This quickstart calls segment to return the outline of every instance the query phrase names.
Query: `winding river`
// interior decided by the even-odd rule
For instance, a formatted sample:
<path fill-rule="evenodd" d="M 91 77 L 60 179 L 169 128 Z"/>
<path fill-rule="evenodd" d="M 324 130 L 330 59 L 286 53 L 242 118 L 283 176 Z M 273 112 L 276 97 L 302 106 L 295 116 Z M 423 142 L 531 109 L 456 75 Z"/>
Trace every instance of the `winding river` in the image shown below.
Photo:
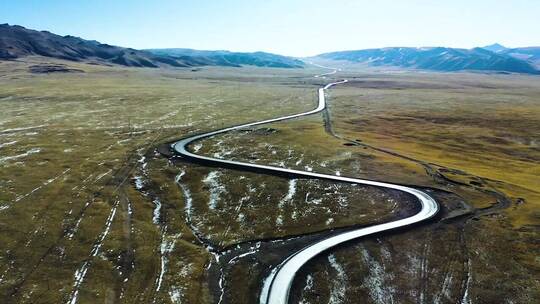
<path fill-rule="evenodd" d="M 264 281 L 260 299 L 260 304 L 286 304 L 288 301 L 290 289 L 296 274 L 303 265 L 322 252 L 345 242 L 365 236 L 404 227 L 430 219 L 439 212 L 439 206 L 435 200 L 426 193 L 417 189 L 400 185 L 350 177 L 331 175 L 299 170 L 241 162 L 198 155 L 189 151 L 187 147 L 194 142 L 210 137 L 239 129 L 311 115 L 321 112 L 326 108 L 326 92 L 334 86 L 348 82 L 346 80 L 329 83 L 318 89 L 318 104 L 316 108 L 309 111 L 251 123 L 242 124 L 188 137 L 175 142 L 172 146 L 175 153 L 184 157 L 197 161 L 225 167 L 232 167 L 247 170 L 292 176 L 296 178 L 315 178 L 355 184 L 367 185 L 402 191 L 410 194 L 416 197 L 421 207 L 419 212 L 409 217 L 390 222 L 361 228 L 346 232 L 315 242 L 292 254 L 273 269 Z M 322 78 L 326 75 L 336 74 L 338 70 L 333 68 L 333 71 L 315 76 Z"/>

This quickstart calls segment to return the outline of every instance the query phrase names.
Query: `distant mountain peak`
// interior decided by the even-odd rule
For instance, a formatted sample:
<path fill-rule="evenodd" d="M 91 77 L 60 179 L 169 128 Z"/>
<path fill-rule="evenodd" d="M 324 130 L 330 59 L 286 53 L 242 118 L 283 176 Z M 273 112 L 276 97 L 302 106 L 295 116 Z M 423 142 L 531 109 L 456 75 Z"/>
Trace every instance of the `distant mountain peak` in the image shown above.
<path fill-rule="evenodd" d="M 493 52 L 497 53 L 502 52 L 507 50 L 509 49 L 499 43 L 495 43 L 490 45 L 482 47 L 484 49 Z"/>

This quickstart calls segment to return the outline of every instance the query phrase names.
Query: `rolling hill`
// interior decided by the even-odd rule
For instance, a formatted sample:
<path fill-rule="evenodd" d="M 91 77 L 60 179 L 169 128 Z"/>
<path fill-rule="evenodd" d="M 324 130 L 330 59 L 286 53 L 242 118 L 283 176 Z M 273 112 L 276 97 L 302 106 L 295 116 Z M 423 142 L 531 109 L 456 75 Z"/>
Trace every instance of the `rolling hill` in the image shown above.
<path fill-rule="evenodd" d="M 304 63 L 300 60 L 293 58 L 269 53 L 263 52 L 253 52 L 249 53 L 241 52 L 232 52 L 223 50 L 213 51 L 205 51 L 189 49 L 175 48 L 171 48 L 169 49 L 148 49 L 147 51 L 157 55 L 168 56 L 176 58 L 182 58 L 183 56 L 202 57 L 207 59 L 214 65 L 234 66 L 238 67 L 244 65 L 251 65 L 265 67 L 292 68 L 300 68 L 304 66 Z"/>
<path fill-rule="evenodd" d="M 370 66 L 391 66 L 395 67 L 441 71 L 462 71 L 466 70 L 475 71 L 489 71 L 519 73 L 534 74 L 540 74 L 540 70 L 535 67 L 533 62 L 507 54 L 512 50 L 494 46 L 492 47 L 499 51 L 495 52 L 483 48 L 463 49 L 440 47 L 410 48 L 411 47 L 396 47 L 350 51 L 334 52 L 322 54 L 315 57 L 332 60 L 342 60 L 346 61 L 366 64 Z M 534 56 L 533 51 L 529 51 L 530 56 Z"/>

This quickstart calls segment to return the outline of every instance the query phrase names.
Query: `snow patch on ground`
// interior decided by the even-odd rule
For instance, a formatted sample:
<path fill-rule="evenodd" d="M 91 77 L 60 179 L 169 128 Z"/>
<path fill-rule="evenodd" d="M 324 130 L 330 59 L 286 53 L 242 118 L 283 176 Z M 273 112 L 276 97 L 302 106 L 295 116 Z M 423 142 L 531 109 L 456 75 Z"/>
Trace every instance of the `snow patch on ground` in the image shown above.
<path fill-rule="evenodd" d="M 336 259 L 334 254 L 332 254 L 327 257 L 331 267 L 335 270 L 336 274 L 336 278 L 332 282 L 332 286 L 330 292 L 329 304 L 333 304 L 344 303 L 346 299 L 345 298 L 345 294 L 347 287 L 347 282 L 348 278 L 342 265 L 338 263 Z"/>
<path fill-rule="evenodd" d="M 461 301 L 461 304 L 472 304 L 472 300 L 471 300 L 469 292 L 471 283 L 472 281 L 472 271 L 471 262 L 470 258 L 468 259 L 467 260 L 467 279 L 465 285 L 465 291 L 463 297 Z"/>
<path fill-rule="evenodd" d="M 286 195 L 283 199 L 283 200 L 288 201 L 292 200 L 296 192 L 297 180 L 298 179 L 291 179 L 290 181 L 289 179 L 289 184 L 288 191 Z"/>
<path fill-rule="evenodd" d="M 63 176 L 71 170 L 71 168 L 68 168 L 58 175 L 54 177 L 49 179 L 44 182 L 39 186 L 35 188 L 29 192 L 23 195 L 17 196 L 14 202 L 17 202 L 29 196 L 35 192 L 52 183 L 57 180 L 61 177 Z"/>
<path fill-rule="evenodd" d="M 153 211 L 153 216 L 152 220 L 154 224 L 159 224 L 160 218 L 160 214 L 162 205 L 161 201 L 157 198 L 156 197 L 153 201 L 155 207 Z"/>
<path fill-rule="evenodd" d="M 144 185 L 144 181 L 142 176 L 135 176 L 134 179 L 135 186 L 137 190 L 141 191 Z"/>
<path fill-rule="evenodd" d="M 191 223 L 192 213 L 192 198 L 191 194 L 189 190 L 185 184 L 180 182 L 180 181 L 185 174 L 185 171 L 181 171 L 177 176 L 176 175 L 175 182 L 180 186 L 185 198 L 185 208 L 184 208 L 186 216 L 187 221 Z"/>
<path fill-rule="evenodd" d="M 0 148 L 2 148 L 13 145 L 18 142 L 16 141 L 10 141 L 12 142 L 8 142 L 0 144 Z"/>
<path fill-rule="evenodd" d="M 94 244 L 90 253 L 90 257 L 77 269 L 74 275 L 75 280 L 73 286 L 73 290 L 67 304 L 73 304 L 77 303 L 79 291 L 82 284 L 84 280 L 91 263 L 91 258 L 96 257 L 100 252 L 102 245 L 110 230 L 110 228 L 115 217 L 116 212 L 119 201 L 116 201 L 113 207 L 110 212 L 105 224 L 105 226 L 98 238 Z"/>
<path fill-rule="evenodd" d="M 305 291 L 308 291 L 312 289 L 313 288 L 313 284 L 314 280 L 312 275 L 308 274 L 306 278 L 306 284 L 304 288 Z"/>
<path fill-rule="evenodd" d="M 283 224 L 283 217 L 280 213 L 276 219 L 276 225 L 278 226 L 282 226 Z"/>
<path fill-rule="evenodd" d="M 288 191 L 286 195 L 282 198 L 278 204 L 278 208 L 279 208 L 281 213 L 282 208 L 288 203 L 291 202 L 294 197 L 296 193 L 297 185 L 297 179 L 290 179 L 288 185 Z M 283 215 L 279 214 L 276 220 L 276 225 L 280 227 L 283 223 Z"/>
<path fill-rule="evenodd" d="M 76 232 L 77 232 L 81 222 L 82 222 L 83 218 L 83 216 L 80 216 L 75 225 L 67 234 L 68 239 L 71 240 L 74 236 Z M 88 206 L 88 203 L 87 204 Z"/>
<path fill-rule="evenodd" d="M 200 143 L 198 143 L 194 145 L 193 148 L 193 152 L 196 153 L 202 148 L 202 144 Z"/>
<path fill-rule="evenodd" d="M 103 173 L 96 177 L 97 178 L 93 181 L 96 182 L 100 180 L 105 176 L 112 172 L 112 169 L 109 169 L 109 170 Z"/>
<path fill-rule="evenodd" d="M 216 208 L 221 196 L 226 190 L 224 186 L 219 183 L 219 178 L 222 174 L 218 171 L 212 171 L 202 180 L 209 188 L 210 195 L 209 198 L 209 204 L 208 204 L 210 209 L 213 210 Z"/>
<path fill-rule="evenodd" d="M 258 252 L 261 244 L 260 242 L 257 242 L 256 245 L 251 247 L 249 251 L 246 252 L 236 256 L 228 261 L 228 265 L 229 264 L 233 265 L 234 264 L 240 259 L 246 256 L 248 256 L 254 254 Z"/>
<path fill-rule="evenodd" d="M 451 289 L 453 278 L 453 276 L 451 272 L 447 272 L 444 279 L 441 289 L 441 291 L 434 297 L 433 302 L 435 304 L 439 304 L 443 303 L 442 299 L 444 299 L 444 303 L 445 303 L 452 300 L 451 295 Z"/>
<path fill-rule="evenodd" d="M 148 176 L 148 170 L 147 168 L 148 164 L 146 160 L 146 156 L 143 155 L 143 150 L 139 148 L 138 152 L 140 157 L 137 161 L 140 165 L 142 176 L 138 175 L 133 177 L 135 188 L 139 191 L 145 196 L 149 196 L 148 192 L 144 191 L 145 180 Z M 162 203 L 159 198 L 155 197 L 152 201 L 154 205 L 153 214 L 152 220 L 154 224 L 158 225 L 160 220 L 161 214 Z"/>
<path fill-rule="evenodd" d="M 170 238 L 166 237 L 164 232 L 160 246 L 161 265 L 160 272 L 160 273 L 156 280 L 156 292 L 158 292 L 161 288 L 163 278 L 167 270 L 168 261 L 168 255 L 174 250 L 176 239 L 176 237 L 172 238 Z"/>
<path fill-rule="evenodd" d="M 234 149 L 230 150 L 226 150 L 228 149 L 228 146 L 224 146 L 223 144 L 224 142 L 223 140 L 219 140 L 215 145 L 216 145 L 219 151 L 218 152 L 214 152 L 213 155 L 214 158 L 219 158 L 221 159 L 225 157 L 234 153 Z"/>
<path fill-rule="evenodd" d="M 182 301 L 183 292 L 182 294 L 183 288 L 181 287 L 172 286 L 169 292 L 169 296 L 172 303 L 176 304 L 180 304 L 182 303 L 181 299 Z"/>
<path fill-rule="evenodd" d="M 310 204 L 319 205 L 322 201 L 324 199 L 320 198 L 316 198 L 310 199 L 311 194 L 309 191 L 305 196 L 305 203 Z"/>
<path fill-rule="evenodd" d="M 370 296 L 374 303 L 381 304 L 394 303 L 393 294 L 395 292 L 395 288 L 386 285 L 386 280 L 389 276 L 386 272 L 383 265 L 370 256 L 369 252 L 364 247 L 361 250 L 362 259 L 365 265 L 367 266 L 369 273 L 364 279 L 363 284 L 368 291 Z"/>
<path fill-rule="evenodd" d="M 0 157 L 0 163 L 6 162 L 7 161 L 16 159 L 23 158 L 32 154 L 35 154 L 41 152 L 41 148 L 32 148 L 24 153 L 16 155 L 10 156 Z"/>
<path fill-rule="evenodd" d="M 288 185 L 288 191 L 286 195 L 282 198 L 278 204 L 279 209 L 284 207 L 286 203 L 290 202 L 293 198 L 296 192 L 297 183 L 297 179 L 290 179 Z"/>
<path fill-rule="evenodd" d="M 313 281 L 314 283 L 313 276 L 310 274 L 308 274 L 306 278 L 306 282 L 304 287 L 302 291 L 304 292 L 302 293 L 307 293 L 313 290 Z M 310 304 L 309 302 L 304 299 L 299 300 L 299 304 Z"/>
<path fill-rule="evenodd" d="M 39 126 L 35 126 L 25 127 L 15 128 L 5 129 L 0 131 L 0 134 L 8 133 L 22 131 L 30 130 L 40 128 L 47 126 L 48 125 L 37 125 Z"/>

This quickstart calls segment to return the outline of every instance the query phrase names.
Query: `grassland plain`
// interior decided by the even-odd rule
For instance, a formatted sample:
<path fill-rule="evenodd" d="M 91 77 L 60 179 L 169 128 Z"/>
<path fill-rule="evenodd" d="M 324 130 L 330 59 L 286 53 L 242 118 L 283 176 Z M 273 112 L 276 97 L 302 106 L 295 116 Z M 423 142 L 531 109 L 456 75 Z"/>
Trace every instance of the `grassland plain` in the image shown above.
<path fill-rule="evenodd" d="M 155 148 L 179 137 L 224 126 L 303 111 L 314 107 L 317 86 L 329 80 L 311 78 L 317 71 L 250 68 L 216 68 L 189 70 L 126 69 L 74 64 L 68 66 L 83 73 L 37 75 L 28 73 L 29 66 L 43 64 L 42 59 L 34 58 L 25 62 L 3 62 L 0 66 L 1 84 L 0 145 L 0 242 L 0 294 L 6 303 L 111 302 L 198 303 L 254 303 L 268 267 L 277 264 L 290 252 L 339 229 L 407 216 L 416 206 L 409 197 L 372 188 L 262 175 L 204 166 L 161 156 Z M 350 243 L 317 258 L 301 270 L 292 293 L 294 303 L 357 303 L 359 298 L 368 303 L 387 303 L 389 299 L 402 303 L 494 303 L 534 303 L 538 298 L 538 218 L 534 170 L 538 170 L 537 153 L 538 86 L 533 77 L 461 74 L 385 74 L 356 71 L 337 74 L 352 80 L 351 84 L 331 90 L 330 111 L 320 115 L 209 138 L 190 148 L 209 155 L 413 185 L 429 190 L 444 204 L 440 221 L 413 230 Z M 509 144 L 492 139 L 491 127 L 504 117 L 491 103 L 520 117 L 509 123 L 502 138 L 518 138 L 515 149 L 519 154 L 506 153 Z M 489 176 L 485 170 L 490 166 L 489 156 L 498 160 Z M 505 175 L 496 171 L 507 163 Z M 434 121 L 424 117 L 432 112 Z"/>
<path fill-rule="evenodd" d="M 534 303 L 539 299 L 538 270 L 538 232 L 538 146 L 539 106 L 537 78 L 512 75 L 393 73 L 384 74 L 350 73 L 342 72 L 336 76 L 350 79 L 351 83 L 333 89 L 330 94 L 330 109 L 325 115 L 325 129 L 320 125 L 320 117 L 305 118 L 286 123 L 271 124 L 263 128 L 213 137 L 192 147 L 196 152 L 218 157 L 299 169 L 376 179 L 442 190 L 434 193 L 444 206 L 440 222 L 403 234 L 382 236 L 374 242 L 354 242 L 320 257 L 305 267 L 295 283 L 293 303 L 356 303 L 360 298 L 367 303 L 385 303 L 392 301 L 403 303 L 494 303 Z M 300 224 L 305 231 L 342 227 L 357 221 L 358 210 L 347 208 L 350 213 L 332 209 L 340 199 L 335 196 L 330 204 L 321 200 L 318 207 L 329 212 L 318 213 L 305 204 L 308 199 L 301 194 L 295 205 L 299 210 L 290 210 L 279 203 L 279 210 L 266 213 L 269 218 L 276 221 L 277 231 Z M 375 198 L 376 204 L 371 204 L 357 194 L 353 200 L 344 196 L 341 200 L 362 210 L 380 208 L 385 200 L 380 197 Z M 242 297 L 236 292 L 231 301 L 250 303 L 256 299 Z M 424 119 L 415 121 L 407 117 L 417 115 L 418 108 L 423 110 Z M 255 266 L 242 265 L 237 268 L 248 268 L 253 275 Z M 300 209 L 307 213 L 307 218 L 297 217 Z M 237 291 L 243 288 L 241 284 L 229 289 Z M 438 125 L 432 121 L 452 122 Z M 374 125 L 366 128 L 376 118 Z"/>
<path fill-rule="evenodd" d="M 350 299 L 367 298 L 376 303 L 383 303 L 389 300 L 406 303 L 536 303 L 540 297 L 540 288 L 537 279 L 540 273 L 538 238 L 539 234 L 540 174 L 539 152 L 540 116 L 540 89 L 538 78 L 513 75 L 390 73 L 375 75 L 347 75 L 350 82 L 332 91 L 327 125 L 331 125 L 329 133 L 360 149 L 374 149 L 400 159 L 424 165 L 437 188 L 451 191 L 465 200 L 470 207 L 469 215 L 443 219 L 441 222 L 404 234 L 382 237 L 375 240 L 343 247 L 319 259 L 306 267 L 306 273 L 298 277 L 295 295 L 300 302 L 333 302 L 354 303 Z M 329 275 L 332 279 L 318 279 Z M 360 264 L 352 267 L 351 262 Z"/>
<path fill-rule="evenodd" d="M 0 169 L 0 294 L 4 303 L 49 303 L 68 302 L 76 298 L 81 303 L 114 301 L 133 302 L 209 302 L 203 270 L 211 256 L 198 241 L 187 223 L 184 210 L 186 200 L 173 178 L 181 171 L 153 153 L 157 145 L 187 133 L 216 128 L 228 124 L 296 112 L 311 106 L 315 95 L 312 85 L 303 80 L 306 71 L 270 69 L 216 69 L 190 70 L 126 69 L 44 60 L 36 57 L 23 61 L 1 62 Z M 39 74 L 28 73 L 30 66 L 50 64 L 66 64 L 71 68 L 85 72 Z M 148 188 L 163 192 L 158 200 Z M 155 162 L 144 161 L 155 158 Z"/>

